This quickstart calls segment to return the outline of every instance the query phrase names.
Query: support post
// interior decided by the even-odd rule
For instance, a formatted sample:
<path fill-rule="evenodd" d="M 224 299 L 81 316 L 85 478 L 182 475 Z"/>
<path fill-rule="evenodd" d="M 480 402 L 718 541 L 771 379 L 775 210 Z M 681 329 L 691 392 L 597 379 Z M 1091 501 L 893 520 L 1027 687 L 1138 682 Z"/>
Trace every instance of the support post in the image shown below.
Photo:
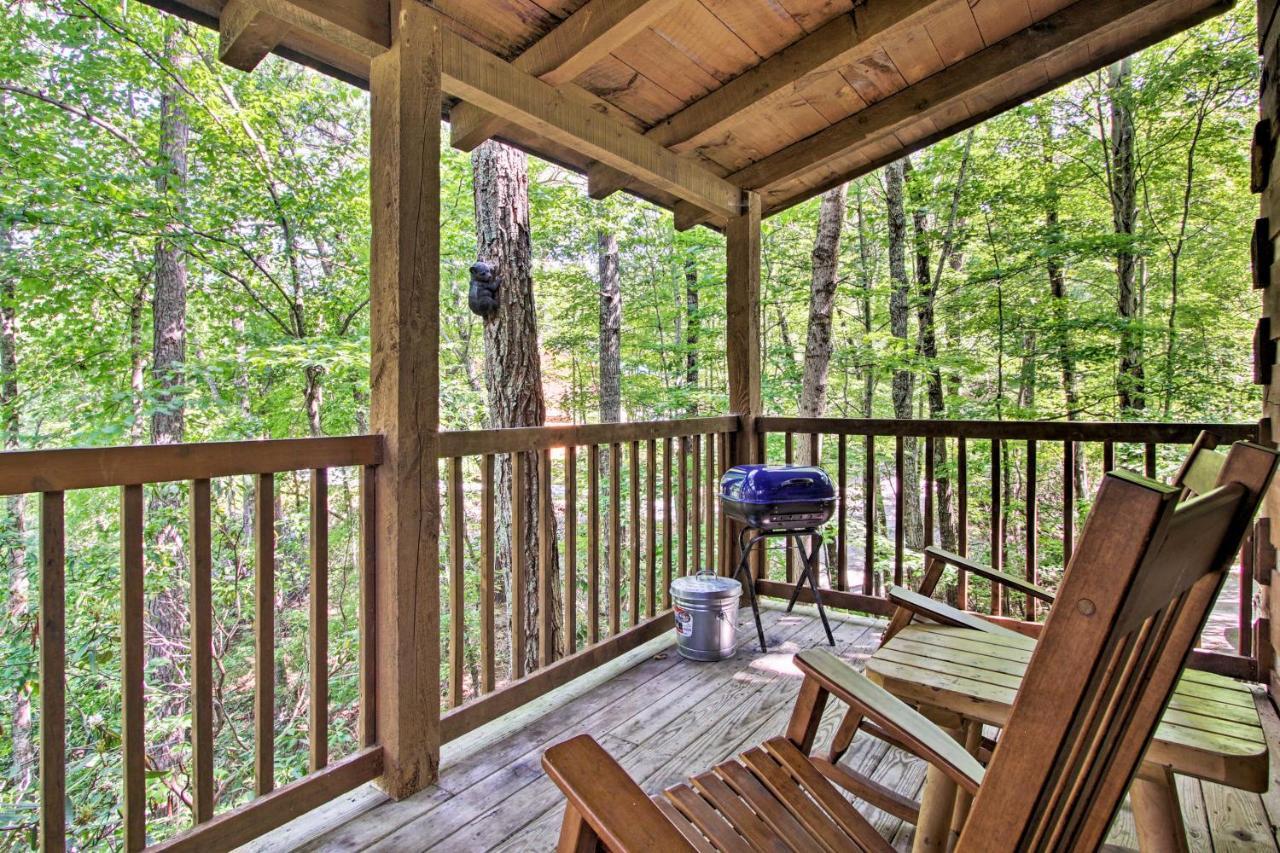
<path fill-rule="evenodd" d="M 762 414 L 761 389 L 761 343 L 760 320 L 761 268 L 761 201 L 758 193 L 744 192 L 741 213 L 729 219 L 726 230 L 727 265 L 726 270 L 726 355 L 729 390 L 729 410 L 740 417 L 739 432 L 734 436 L 732 465 L 761 463 L 755 420 Z M 749 564 L 752 580 L 759 580 L 763 571 L 763 549 L 756 549 Z M 736 523 L 731 530 L 730 541 L 737 541 L 740 528 Z M 740 555 L 734 554 L 731 559 L 736 561 Z M 708 489 L 717 488 L 709 482 Z"/>
<path fill-rule="evenodd" d="M 392 48 L 371 61 L 372 136 L 371 173 L 373 235 L 371 263 L 371 420 L 373 430 L 385 437 L 383 462 L 377 476 L 376 615 L 376 736 L 384 751 L 384 772 L 379 785 L 397 799 L 423 789 L 437 777 L 440 744 L 439 540 L 438 436 L 439 168 L 441 97 L 441 33 L 438 17 L 420 3 L 401 3 L 392 22 Z"/>

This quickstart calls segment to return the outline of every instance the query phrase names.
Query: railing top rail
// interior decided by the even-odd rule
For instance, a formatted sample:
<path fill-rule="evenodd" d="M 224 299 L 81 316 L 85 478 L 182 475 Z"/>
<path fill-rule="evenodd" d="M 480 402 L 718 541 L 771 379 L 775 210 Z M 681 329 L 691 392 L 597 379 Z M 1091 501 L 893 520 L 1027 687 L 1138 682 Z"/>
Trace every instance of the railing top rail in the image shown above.
<path fill-rule="evenodd" d="M 0 495 L 9 495 L 176 481 L 311 469 L 380 464 L 382 457 L 382 438 L 378 435 L 90 448 L 0 452 Z"/>
<path fill-rule="evenodd" d="M 536 427 L 447 432 L 440 434 L 440 457 L 450 457 L 532 451 L 562 447 L 605 444 L 738 431 L 740 419 L 735 415 L 702 418 L 580 425 L 559 425 Z"/>
<path fill-rule="evenodd" d="M 1225 442 L 1257 440 L 1258 426 L 1254 424 L 1140 422 L 1026 421 L 826 418 L 761 417 L 756 420 L 757 431 L 763 433 L 804 433 L 882 436 L 957 437 L 985 439 L 1064 441 L 1102 441 L 1144 443 L 1191 443 L 1201 431 L 1208 430 Z"/>

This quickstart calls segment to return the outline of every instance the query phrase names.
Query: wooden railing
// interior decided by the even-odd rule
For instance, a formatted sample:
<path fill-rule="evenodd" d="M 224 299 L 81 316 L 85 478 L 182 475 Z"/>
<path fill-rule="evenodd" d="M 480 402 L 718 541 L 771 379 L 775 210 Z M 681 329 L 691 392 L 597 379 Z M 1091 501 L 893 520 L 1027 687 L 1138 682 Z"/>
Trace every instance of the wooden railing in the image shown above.
<path fill-rule="evenodd" d="M 719 571 L 728 557 L 727 538 L 715 494 L 739 424 L 736 416 L 685 420 L 443 433 L 440 440 L 444 493 L 444 559 L 448 631 L 442 631 L 444 678 L 442 740 L 448 742 L 672 628 L 669 589 L 672 578 L 708 566 Z M 501 540 L 505 530 L 518 542 L 529 529 L 538 529 L 539 550 L 531 556 L 524 547 L 506 548 Z M 524 494 L 529 470 L 536 471 L 537 496 Z M 536 588 L 529 578 L 536 577 L 537 611 L 526 607 L 525 593 Z M 467 587 L 476 590 L 473 618 L 468 628 Z M 509 522 L 500 519 L 503 496 L 508 496 Z M 530 635 L 538 641 L 536 658 L 528 654 Z M 537 612 L 537 626 L 526 625 L 526 613 Z M 561 638 L 554 644 L 544 640 L 555 633 Z M 469 662 L 466 649 L 478 650 Z"/>
<path fill-rule="evenodd" d="M 120 495 L 121 638 L 123 841 L 126 850 L 140 850 L 147 844 L 145 708 L 144 485 L 186 480 L 189 522 L 184 548 L 189 566 L 192 829 L 155 847 L 167 850 L 231 849 L 380 774 L 383 760 L 374 725 L 373 586 L 374 482 L 383 444 L 378 436 L 358 437 L 0 453 L 0 495 L 39 494 L 40 637 L 39 748 L 40 837 L 42 850 L 67 848 L 66 733 L 66 492 L 118 486 Z M 246 475 L 253 476 L 254 584 L 254 798 L 241 808 L 215 815 L 212 543 L 211 480 Z M 275 788 L 275 489 L 277 473 L 310 471 L 309 773 L 297 781 Z M 359 749 L 352 755 L 330 763 L 328 751 L 328 580 L 329 470 L 347 467 L 359 468 L 361 536 L 360 558 Z"/>
<path fill-rule="evenodd" d="M 884 613 L 883 584 L 912 584 L 911 570 L 921 567 L 920 546 L 940 544 L 1006 572 L 1021 572 L 1032 582 L 1055 588 L 1074 546 L 1078 526 L 1086 514 L 1092 486 L 1103 472 L 1119 466 L 1170 479 L 1200 431 L 1210 430 L 1223 442 L 1257 439 L 1256 424 L 1126 423 L 910 420 L 766 417 L 756 420 L 761 458 L 774 462 L 823 463 L 838 481 L 838 509 L 827 545 L 832 603 Z M 1255 635 L 1269 630 L 1264 620 L 1253 620 L 1253 540 L 1249 540 L 1241 553 L 1235 627 L 1238 633 L 1234 654 L 1197 652 L 1198 664 L 1250 679 L 1270 666 L 1259 667 L 1254 653 L 1269 650 L 1270 642 L 1255 644 Z M 951 592 L 956 606 L 1016 620 L 1036 620 L 1046 612 L 1036 601 L 1011 600 L 999 587 L 969 578 L 961 571 Z M 766 565 L 757 586 L 764 594 L 789 595 L 796 576 L 796 556 L 788 549 L 782 582 Z M 920 541 L 908 548 L 911 521 L 907 497 L 917 499 Z M 944 514 L 949 514 L 952 541 L 941 542 Z M 800 460 L 801 438 L 808 451 Z M 909 486 L 914 461 L 915 486 Z M 975 529 L 982 541 L 970 541 Z"/>

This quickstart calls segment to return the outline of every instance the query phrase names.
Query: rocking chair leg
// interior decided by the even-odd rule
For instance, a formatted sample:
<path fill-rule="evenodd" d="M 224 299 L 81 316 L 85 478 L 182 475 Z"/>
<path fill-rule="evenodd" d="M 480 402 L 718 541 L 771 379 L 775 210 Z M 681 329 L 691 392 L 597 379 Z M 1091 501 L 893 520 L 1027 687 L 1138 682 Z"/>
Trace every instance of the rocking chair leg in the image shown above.
<path fill-rule="evenodd" d="M 963 828 L 973 801 L 973 795 L 962 789 L 958 789 L 951 824 L 952 832 L 957 835 Z M 966 721 L 964 727 L 964 743 L 966 751 L 976 757 L 981 746 L 982 734 L 982 724 L 975 721 Z"/>
<path fill-rule="evenodd" d="M 927 770 L 919 817 L 912 847 L 913 853 L 943 853 L 949 848 L 952 818 L 957 787 L 956 783 L 934 764 L 930 764 Z"/>
<path fill-rule="evenodd" d="M 604 849 L 597 834 L 576 809 L 572 804 L 566 803 L 565 811 L 559 840 L 557 846 L 557 853 L 595 853 Z"/>
<path fill-rule="evenodd" d="M 1139 850 L 1143 853 L 1150 851 L 1169 851 L 1173 853 L 1188 853 L 1188 845 L 1173 772 L 1167 768 L 1159 768 L 1148 773 L 1148 768 L 1142 768 L 1134 779 L 1130 791 L 1130 796 L 1138 837 Z"/>

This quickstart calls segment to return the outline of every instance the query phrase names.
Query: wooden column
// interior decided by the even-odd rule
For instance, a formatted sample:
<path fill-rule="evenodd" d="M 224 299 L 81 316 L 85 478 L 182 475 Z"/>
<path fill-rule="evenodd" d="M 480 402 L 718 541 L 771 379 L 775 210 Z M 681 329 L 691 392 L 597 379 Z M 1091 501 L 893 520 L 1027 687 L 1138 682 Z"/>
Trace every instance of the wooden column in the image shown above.
<path fill-rule="evenodd" d="M 729 391 L 729 410 L 740 417 L 739 433 L 734 437 L 732 465 L 762 462 L 756 431 L 756 418 L 762 414 L 760 305 L 761 283 L 761 206 L 759 194 L 744 191 L 742 212 L 728 221 L 726 232 L 727 267 L 726 272 L 726 354 Z M 763 549 L 757 549 L 752 558 L 750 568 L 754 578 L 759 579 L 764 572 Z M 740 556 L 736 550 L 740 525 L 735 524 L 730 527 L 730 537 L 734 545 L 730 559 L 735 566 Z M 716 484 L 708 483 L 707 489 L 717 489 Z"/>
<path fill-rule="evenodd" d="M 1259 51 L 1262 57 L 1262 73 L 1260 83 L 1260 119 L 1253 134 L 1251 188 L 1260 195 L 1261 203 L 1251 245 L 1254 287 L 1261 290 L 1261 316 L 1255 338 L 1254 371 L 1256 380 L 1264 385 L 1264 421 L 1275 423 L 1280 413 L 1280 371 L 1273 370 L 1277 351 L 1274 340 L 1280 336 L 1280 325 L 1276 315 L 1280 305 L 1280 268 L 1275 261 L 1275 242 L 1280 233 L 1280 169 L 1275 162 L 1278 150 L 1277 135 L 1280 131 L 1280 6 L 1276 0 L 1258 0 Z M 1258 642 L 1254 650 L 1260 661 L 1272 661 L 1267 672 L 1259 671 L 1259 679 L 1267 684 L 1273 698 L 1280 696 L 1280 674 L 1275 671 L 1273 650 L 1280 642 L 1280 620 L 1267 620 L 1280 598 L 1280 585 L 1271 582 L 1261 600 L 1260 622 L 1272 627 L 1266 632 L 1255 630 Z M 1280 543 L 1280 524 L 1268 524 L 1263 526 L 1270 535 L 1259 538 L 1256 544 L 1264 560 L 1269 560 Z M 1280 484 L 1273 484 L 1265 502 L 1263 515 L 1273 520 L 1280 512 Z M 1273 435 L 1259 435 L 1260 442 L 1271 443 Z M 1250 595 L 1246 588 L 1240 594 Z"/>
<path fill-rule="evenodd" d="M 758 451 L 755 435 L 755 419 L 762 413 L 760 332 L 761 208 L 759 195 L 747 191 L 744 196 L 742 213 L 730 219 L 726 231 L 727 257 L 726 286 L 726 310 L 727 314 L 726 349 L 730 412 L 741 417 L 741 430 L 735 443 L 734 464 L 744 464 L 757 461 Z"/>
<path fill-rule="evenodd" d="M 438 435 L 439 169 L 441 98 L 440 78 L 441 38 L 437 15 L 418 3 L 403 3 L 393 21 L 391 50 L 373 59 L 371 73 L 372 142 L 371 175 L 373 235 L 371 265 L 371 420 L 373 431 L 385 437 L 384 459 L 376 479 L 378 514 L 376 536 L 376 739 L 384 748 L 384 772 L 379 784 L 396 799 L 429 785 L 437 776 L 440 740 L 439 530 Z"/>

